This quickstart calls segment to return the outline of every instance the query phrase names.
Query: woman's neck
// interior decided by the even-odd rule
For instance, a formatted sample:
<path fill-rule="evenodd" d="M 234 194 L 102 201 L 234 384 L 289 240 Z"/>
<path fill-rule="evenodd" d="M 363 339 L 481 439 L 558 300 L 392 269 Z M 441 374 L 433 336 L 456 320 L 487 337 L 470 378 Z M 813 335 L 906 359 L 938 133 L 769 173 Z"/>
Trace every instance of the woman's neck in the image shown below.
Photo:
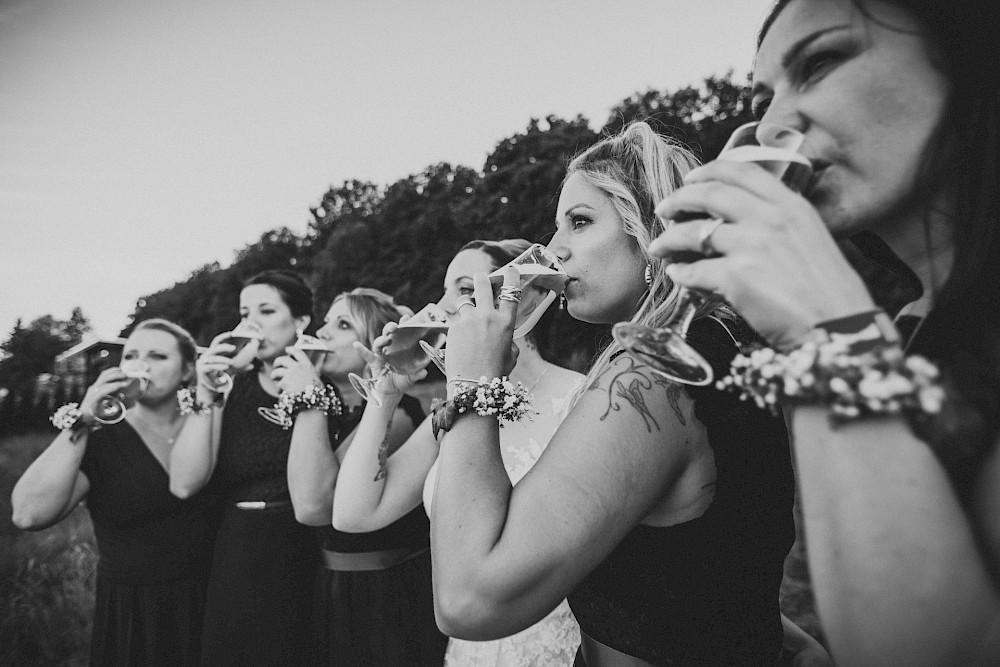
<path fill-rule="evenodd" d="M 363 403 L 363 399 L 354 388 L 348 379 L 344 378 L 334 378 L 329 381 L 335 386 L 341 399 L 342 405 L 346 412 L 359 406 Z"/>
<path fill-rule="evenodd" d="M 127 414 L 130 413 L 142 423 L 164 425 L 173 425 L 181 418 L 176 401 L 172 396 L 157 403 L 136 403 L 133 407 L 129 409 Z"/>
<path fill-rule="evenodd" d="M 933 306 L 935 299 L 951 272 L 954 259 L 953 220 L 946 207 L 937 206 L 928 211 L 923 211 L 906 217 L 893 224 L 881 226 L 877 233 L 896 254 L 914 273 L 920 281 L 923 289 L 921 298 L 905 307 L 903 314 L 925 315 Z"/>
<path fill-rule="evenodd" d="M 530 390 L 536 385 L 543 373 L 547 370 L 548 364 L 542 357 L 534 345 L 520 338 L 517 343 L 519 352 L 516 365 L 510 374 L 510 380 L 520 382 Z"/>

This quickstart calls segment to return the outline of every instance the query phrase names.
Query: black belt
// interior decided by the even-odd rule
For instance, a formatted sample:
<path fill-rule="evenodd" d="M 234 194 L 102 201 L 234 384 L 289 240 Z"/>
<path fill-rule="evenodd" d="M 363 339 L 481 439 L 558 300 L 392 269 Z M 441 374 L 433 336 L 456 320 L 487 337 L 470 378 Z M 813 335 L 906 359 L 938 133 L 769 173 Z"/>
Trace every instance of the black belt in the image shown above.
<path fill-rule="evenodd" d="M 653 664 L 634 656 L 629 655 L 606 645 L 581 632 L 580 654 L 584 660 L 585 667 L 655 667 Z"/>
<path fill-rule="evenodd" d="M 388 569 L 428 552 L 429 546 L 420 548 L 404 547 L 380 551 L 362 552 L 337 552 L 324 549 L 322 552 L 325 568 L 336 571 L 371 571 Z"/>

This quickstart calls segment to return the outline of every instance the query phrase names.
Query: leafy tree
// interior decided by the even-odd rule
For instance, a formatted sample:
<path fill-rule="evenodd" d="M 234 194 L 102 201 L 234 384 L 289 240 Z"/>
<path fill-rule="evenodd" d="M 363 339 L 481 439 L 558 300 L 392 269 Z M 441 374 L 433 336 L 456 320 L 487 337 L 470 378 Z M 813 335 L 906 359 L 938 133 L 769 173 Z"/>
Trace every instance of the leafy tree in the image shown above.
<path fill-rule="evenodd" d="M 732 131 L 742 124 L 753 120 L 750 107 L 749 86 L 733 81 L 731 70 L 724 75 L 707 77 L 700 87 L 688 86 L 673 92 L 649 90 L 644 93 L 635 93 L 615 106 L 601 133 L 615 133 L 634 120 L 645 120 L 658 132 L 688 145 L 703 162 L 714 159 L 721 150 Z"/>
<path fill-rule="evenodd" d="M 33 386 L 38 375 L 53 372 L 53 363 L 56 356 L 81 341 L 84 335 L 91 330 L 91 326 L 79 307 L 73 309 L 70 320 L 62 320 L 46 315 L 36 319 L 25 327 L 19 319 L 5 341 L 0 344 L 4 356 L 0 361 L 0 385 L 13 391 Z"/>

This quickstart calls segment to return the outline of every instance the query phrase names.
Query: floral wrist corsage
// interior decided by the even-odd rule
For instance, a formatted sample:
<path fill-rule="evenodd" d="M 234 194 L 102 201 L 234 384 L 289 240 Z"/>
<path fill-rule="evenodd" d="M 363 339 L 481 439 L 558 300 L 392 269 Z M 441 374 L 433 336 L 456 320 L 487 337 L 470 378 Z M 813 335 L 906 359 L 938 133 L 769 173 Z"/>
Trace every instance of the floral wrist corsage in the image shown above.
<path fill-rule="evenodd" d="M 852 353 L 848 343 L 837 341 L 824 342 L 809 342 L 784 354 L 768 347 L 758 347 L 745 354 L 737 355 L 732 362 L 730 372 L 716 383 L 717 388 L 739 391 L 742 399 L 753 399 L 758 406 L 776 411 L 778 404 L 817 404 L 829 406 L 831 422 L 840 423 L 871 415 L 910 412 L 936 414 L 941 410 L 944 394 L 938 369 L 933 363 L 918 355 L 907 356 L 899 346 L 885 346 L 860 353 Z"/>
<path fill-rule="evenodd" d="M 303 410 L 317 409 L 327 416 L 331 414 L 338 415 L 342 414 L 342 404 L 331 385 L 309 384 L 304 390 L 294 393 L 282 393 L 273 409 L 278 414 L 282 428 L 289 429 L 294 423 L 294 416 Z"/>
<path fill-rule="evenodd" d="M 451 400 L 445 401 L 435 400 L 432 404 L 432 429 L 435 437 L 442 431 L 448 431 L 459 416 L 470 411 L 482 416 L 495 416 L 500 422 L 501 428 L 505 421 L 514 422 L 526 417 L 530 418 L 536 413 L 531 404 L 533 397 L 520 382 L 514 384 L 507 377 L 488 379 L 484 376 L 477 380 L 457 378 L 448 382 L 457 386 L 458 390 Z"/>
<path fill-rule="evenodd" d="M 183 387 L 176 392 L 179 414 L 186 415 L 190 414 L 201 415 L 209 413 L 214 406 L 219 405 L 219 403 L 204 403 L 198 400 L 192 390 L 188 387 Z"/>

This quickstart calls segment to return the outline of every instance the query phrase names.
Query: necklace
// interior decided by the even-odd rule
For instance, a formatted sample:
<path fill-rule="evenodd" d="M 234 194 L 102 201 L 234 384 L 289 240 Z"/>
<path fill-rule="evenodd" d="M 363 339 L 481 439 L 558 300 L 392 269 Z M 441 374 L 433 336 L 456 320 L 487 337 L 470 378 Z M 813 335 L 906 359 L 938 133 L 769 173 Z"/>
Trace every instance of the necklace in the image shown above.
<path fill-rule="evenodd" d="M 529 392 L 534 390 L 534 389 L 539 383 L 549 369 L 550 365 L 548 362 L 545 362 L 545 366 L 542 371 L 529 387 L 526 388 Z"/>

